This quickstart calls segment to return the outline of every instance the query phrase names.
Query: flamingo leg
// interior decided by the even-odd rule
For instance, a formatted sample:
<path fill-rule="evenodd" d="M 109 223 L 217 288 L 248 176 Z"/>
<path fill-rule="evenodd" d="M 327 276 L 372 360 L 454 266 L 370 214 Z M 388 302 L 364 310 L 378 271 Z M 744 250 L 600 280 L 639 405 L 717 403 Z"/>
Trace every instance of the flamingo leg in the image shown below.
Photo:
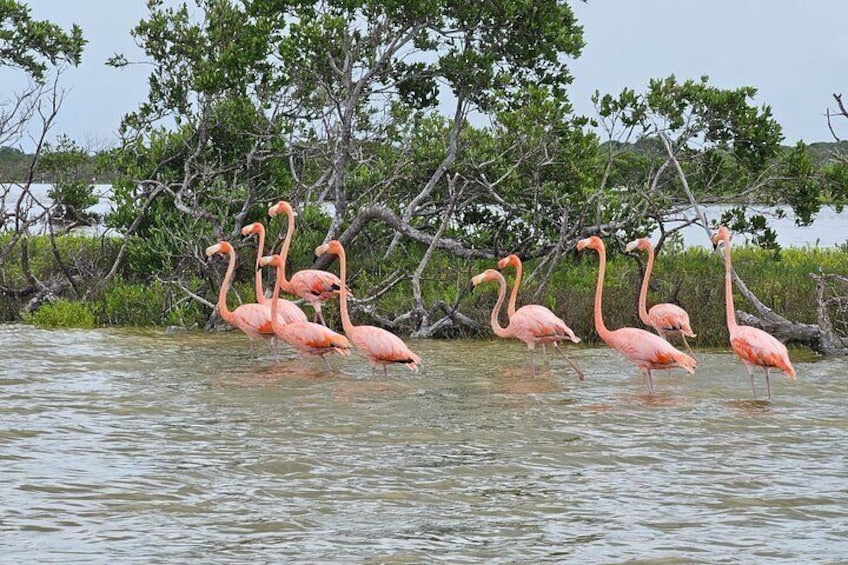
<path fill-rule="evenodd" d="M 557 343 L 554 343 L 554 350 L 558 353 L 562 355 L 571 366 L 576 373 L 579 380 L 583 381 L 585 377 L 583 372 L 568 356 L 565 352 L 560 349 Z"/>
<path fill-rule="evenodd" d="M 531 371 L 531 372 L 534 377 L 536 373 L 535 356 L 535 352 L 532 348 L 531 350 L 530 348 Z"/>
<path fill-rule="evenodd" d="M 772 397 L 770 385 L 770 369 L 769 367 L 765 367 L 765 378 L 767 389 L 767 393 L 769 400 Z"/>
<path fill-rule="evenodd" d="M 645 376 L 646 374 L 648 389 L 650 394 L 654 394 L 654 388 L 651 369 L 646 369 Z"/>
<path fill-rule="evenodd" d="M 754 376 L 754 371 L 753 366 L 746 364 L 746 368 L 749 374 L 750 381 L 753 395 L 753 398 L 756 399 L 756 390 Z"/>
<path fill-rule="evenodd" d="M 686 336 L 681 333 L 681 337 L 684 344 L 685 348 L 689 354 L 693 357 L 695 357 L 694 351 L 692 349 L 688 343 Z"/>
<path fill-rule="evenodd" d="M 320 317 L 321 324 L 325 326 L 326 327 L 328 327 L 324 318 L 323 315 L 320 305 L 315 311 L 318 317 L 319 319 Z"/>

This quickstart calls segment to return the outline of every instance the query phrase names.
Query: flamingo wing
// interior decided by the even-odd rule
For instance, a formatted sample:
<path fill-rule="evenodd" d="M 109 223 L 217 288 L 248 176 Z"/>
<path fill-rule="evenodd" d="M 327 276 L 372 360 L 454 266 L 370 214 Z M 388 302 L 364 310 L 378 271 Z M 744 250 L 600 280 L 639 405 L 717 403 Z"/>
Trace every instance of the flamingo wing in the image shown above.
<path fill-rule="evenodd" d="M 295 289 L 295 293 L 302 298 L 309 300 L 313 300 L 317 299 L 323 301 L 337 295 L 341 287 L 341 280 L 335 275 L 326 271 L 308 269 L 299 271 L 292 276 L 291 281 L 291 285 Z"/>
<path fill-rule="evenodd" d="M 691 337 L 695 337 L 690 325 L 689 315 L 684 309 L 674 304 L 668 303 L 661 303 L 653 306 L 648 313 L 648 318 L 651 326 L 655 328 L 659 331 L 674 332 L 679 331 L 685 335 Z"/>
<path fill-rule="evenodd" d="M 280 339 L 304 353 L 317 355 L 321 355 L 333 351 L 342 355 L 350 355 L 350 341 L 344 336 L 321 325 L 306 321 L 290 323 L 282 328 L 276 333 Z"/>
<path fill-rule="evenodd" d="M 608 344 L 639 367 L 646 369 L 657 369 L 679 366 L 693 374 L 696 362 L 693 358 L 679 351 L 665 340 L 655 334 L 636 328 L 622 328 L 611 332 Z"/>
<path fill-rule="evenodd" d="M 421 361 L 420 357 L 411 351 L 401 339 L 387 330 L 373 326 L 355 326 L 354 332 L 348 332 L 348 338 L 374 363 L 394 363 L 405 364 L 412 370 L 416 370 Z"/>
<path fill-rule="evenodd" d="M 731 345 L 733 349 L 742 360 L 750 364 L 765 367 L 774 367 L 782 370 L 791 377 L 795 378 L 795 371 L 789 358 L 786 346 L 770 334 L 760 329 L 749 326 L 737 326 L 731 335 Z"/>
<path fill-rule="evenodd" d="M 544 306 L 536 305 L 526 305 L 517 310 L 511 319 L 511 325 L 517 316 L 519 319 L 530 318 L 529 322 L 523 322 L 534 334 L 538 338 L 554 341 L 564 339 L 568 339 L 576 343 L 580 340 L 561 318 L 557 317 L 553 312 Z"/>
<path fill-rule="evenodd" d="M 236 327 L 252 337 L 256 337 L 256 334 L 273 335 L 273 330 L 271 324 L 270 306 L 256 303 L 248 303 L 240 306 L 233 311 L 233 315 Z"/>
<path fill-rule="evenodd" d="M 277 313 L 277 318 L 280 323 L 285 324 L 289 324 L 308 321 L 306 314 L 294 303 L 286 299 L 278 298 Z"/>

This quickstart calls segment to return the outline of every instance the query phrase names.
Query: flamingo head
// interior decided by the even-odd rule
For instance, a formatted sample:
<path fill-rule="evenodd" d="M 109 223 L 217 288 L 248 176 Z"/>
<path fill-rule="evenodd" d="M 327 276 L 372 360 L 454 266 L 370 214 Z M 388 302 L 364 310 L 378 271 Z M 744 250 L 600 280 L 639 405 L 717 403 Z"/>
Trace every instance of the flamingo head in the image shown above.
<path fill-rule="evenodd" d="M 280 255 L 275 254 L 273 255 L 264 256 L 259 259 L 259 263 L 261 267 L 265 267 L 270 265 L 273 266 L 279 266 L 280 262 Z"/>
<path fill-rule="evenodd" d="M 484 282 L 494 280 L 503 280 L 503 276 L 497 270 L 491 269 L 487 269 L 487 270 L 473 277 L 471 280 L 472 285 L 475 287 Z"/>
<path fill-rule="evenodd" d="M 268 211 L 268 215 L 272 217 L 282 213 L 289 215 L 290 214 L 294 215 L 293 209 L 289 203 L 283 200 L 271 206 Z"/>
<path fill-rule="evenodd" d="M 316 247 L 315 252 L 315 256 L 321 256 L 327 253 L 338 255 L 344 254 L 344 249 L 341 243 L 337 240 L 332 240 L 327 243 Z"/>
<path fill-rule="evenodd" d="M 720 243 L 723 242 L 728 245 L 730 241 L 730 231 L 723 224 L 713 235 L 711 239 L 714 249 L 717 249 Z"/>
<path fill-rule="evenodd" d="M 636 250 L 647 250 L 650 246 L 650 240 L 647 238 L 639 238 L 628 243 L 625 248 L 625 253 L 630 253 Z"/>
<path fill-rule="evenodd" d="M 231 254 L 234 252 L 233 248 L 231 244 L 225 241 L 222 241 L 207 248 L 205 252 L 207 257 L 211 257 L 217 253 L 226 254 Z"/>
<path fill-rule="evenodd" d="M 241 231 L 241 234 L 246 237 L 253 235 L 260 234 L 264 233 L 264 227 L 260 222 L 255 222 L 250 224 L 243 227 Z"/>
<path fill-rule="evenodd" d="M 506 257 L 502 258 L 498 263 L 498 269 L 503 269 L 507 267 L 513 267 L 517 268 L 521 267 L 521 261 L 519 257 L 515 254 L 511 254 Z"/>
<path fill-rule="evenodd" d="M 581 251 L 588 247 L 588 248 L 593 249 L 599 252 L 605 249 L 603 241 L 599 237 L 595 236 L 591 236 L 591 237 L 579 240 L 577 244 L 577 250 Z"/>

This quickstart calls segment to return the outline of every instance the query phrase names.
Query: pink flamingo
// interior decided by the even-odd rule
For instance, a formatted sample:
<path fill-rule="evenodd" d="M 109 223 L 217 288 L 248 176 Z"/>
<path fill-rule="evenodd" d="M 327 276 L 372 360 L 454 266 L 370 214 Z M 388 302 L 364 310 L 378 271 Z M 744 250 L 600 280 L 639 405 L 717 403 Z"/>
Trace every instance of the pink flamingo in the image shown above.
<path fill-rule="evenodd" d="M 607 344 L 633 363 L 646 374 L 649 391 L 654 393 L 652 370 L 669 369 L 673 367 L 681 367 L 689 373 L 693 373 L 697 362 L 692 357 L 678 350 L 662 338 L 645 330 L 626 327 L 611 331 L 606 328 L 602 315 L 602 296 L 606 265 L 606 253 L 603 241 L 595 235 L 578 241 L 577 248 L 580 252 L 587 247 L 598 251 L 600 262 L 594 305 L 594 322 L 597 333 Z"/>
<path fill-rule="evenodd" d="M 326 325 L 321 309 L 322 303 L 339 294 L 341 282 L 337 276 L 326 271 L 311 269 L 302 270 L 295 273 L 289 281 L 286 277 L 284 264 L 282 277 L 277 283 L 284 291 L 306 300 L 314 309 L 313 322 L 320 318 L 322 324 Z M 294 212 L 290 204 L 285 201 L 281 201 L 269 208 L 268 214 L 272 217 L 284 212 L 288 219 L 287 233 L 280 254 L 285 265 L 290 247 L 292 236 L 294 232 Z"/>
<path fill-rule="evenodd" d="M 628 254 L 636 249 L 648 251 L 648 260 L 643 279 L 639 300 L 639 315 L 641 320 L 645 325 L 653 327 L 658 334 L 665 339 L 669 336 L 680 336 L 688 352 L 694 354 L 685 337 L 697 337 L 690 325 L 689 314 L 682 308 L 672 303 L 662 303 L 656 304 L 647 310 L 646 303 L 649 281 L 653 268 L 655 256 L 653 246 L 648 238 L 640 238 L 627 244 L 625 249 Z"/>
<path fill-rule="evenodd" d="M 549 309 L 540 305 L 527 305 L 518 310 L 523 313 L 521 318 L 528 317 L 534 320 L 534 327 L 539 333 L 535 342 L 542 344 L 543 356 L 546 352 L 546 343 L 553 343 L 556 351 L 564 356 L 579 374 L 583 374 L 558 346 L 558 341 L 568 339 L 577 344 L 580 340 L 566 324 Z M 516 277 L 507 307 L 508 316 L 511 321 L 516 312 L 516 304 L 518 291 L 522 280 L 523 266 L 519 257 L 513 253 L 498 261 L 498 269 L 502 270 L 510 266 L 516 268 Z"/>
<path fill-rule="evenodd" d="M 243 304 L 233 311 L 229 310 L 226 301 L 226 296 L 236 264 L 236 255 L 231 243 L 222 241 L 207 248 L 206 253 L 207 257 L 211 257 L 217 253 L 229 255 L 229 264 L 220 289 L 217 306 L 221 317 L 229 324 L 245 333 L 252 343 L 259 338 L 273 336 L 270 306 L 254 303 Z"/>
<path fill-rule="evenodd" d="M 576 343 L 580 341 L 568 327 L 548 309 L 540 306 L 528 305 L 517 310 L 509 318 L 509 325 L 505 328 L 501 326 L 498 317 L 506 295 L 506 283 L 502 274 L 494 269 L 488 269 L 482 273 L 472 278 L 471 282 L 475 287 L 484 282 L 494 280 L 499 282 L 499 295 L 490 317 L 492 328 L 496 335 L 502 338 L 516 338 L 525 343 L 531 353 L 531 363 L 535 373 L 535 364 L 533 352 L 537 343 L 553 343 L 556 347 L 558 341 L 568 339 Z M 577 374 L 579 380 L 584 380 L 584 374 L 566 355 L 565 357 Z"/>
<path fill-rule="evenodd" d="M 730 232 L 724 225 L 711 237 L 713 245 L 717 248 L 720 243 L 724 243 L 725 247 L 724 261 L 725 265 L 726 321 L 730 336 L 731 347 L 745 365 L 749 374 L 753 394 L 756 399 L 756 391 L 754 379 L 754 370 L 757 366 L 764 367 L 768 398 L 771 398 L 770 379 L 770 369 L 777 368 L 783 371 L 791 378 L 795 378 L 796 372 L 789 358 L 787 349 L 784 344 L 771 335 L 764 331 L 750 326 L 740 325 L 736 322 L 733 298 Z"/>
<path fill-rule="evenodd" d="M 255 283 L 255 291 L 257 302 L 270 308 L 271 304 L 271 300 L 266 297 L 263 289 L 262 274 L 260 263 L 264 248 L 265 229 L 262 223 L 255 222 L 242 228 L 241 232 L 243 236 L 247 237 L 253 235 L 258 235 L 258 244 L 256 264 Z M 285 324 L 288 323 L 307 321 L 307 316 L 297 305 L 290 301 L 285 299 L 280 299 L 280 303 L 277 310 L 277 315 L 281 317 L 281 322 Z M 271 329 L 270 334 L 275 333 Z"/>
<path fill-rule="evenodd" d="M 383 366 L 384 374 L 387 375 L 387 365 L 392 364 L 405 364 L 410 370 L 417 371 L 421 361 L 420 357 L 411 351 L 401 339 L 387 330 L 373 326 L 362 325 L 358 326 L 353 325 L 350 319 L 347 304 L 348 290 L 346 286 L 346 255 L 342 244 L 335 239 L 316 248 L 315 254 L 319 256 L 329 253 L 338 255 L 340 263 L 340 304 L 342 324 L 345 333 L 350 340 L 369 360 L 373 369 L 379 364 Z"/>
<path fill-rule="evenodd" d="M 279 297 L 280 286 L 276 283 L 271 300 L 272 326 L 274 333 L 279 339 L 292 346 L 303 354 L 320 356 L 328 365 L 332 369 L 325 357 L 328 353 L 336 353 L 342 355 L 350 355 L 350 343 L 346 337 L 324 326 L 304 320 L 292 323 L 281 324 L 277 315 L 277 309 L 281 301 Z M 278 280 L 282 277 L 283 261 L 279 255 L 261 257 L 260 261 L 261 267 L 271 265 L 276 267 Z"/>

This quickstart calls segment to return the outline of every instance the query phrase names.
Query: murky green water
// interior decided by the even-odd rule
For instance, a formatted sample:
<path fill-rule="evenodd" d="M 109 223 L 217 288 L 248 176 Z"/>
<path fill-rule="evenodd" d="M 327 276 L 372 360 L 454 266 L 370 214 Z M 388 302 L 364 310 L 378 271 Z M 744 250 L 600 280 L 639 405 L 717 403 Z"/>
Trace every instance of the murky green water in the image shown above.
<path fill-rule="evenodd" d="M 387 377 L 372 373 L 362 358 L 336 359 L 334 375 L 318 360 L 301 360 L 287 352 L 277 364 L 265 348 L 255 359 L 241 335 L 115 331 L 49 331 L 0 325 L 0 560 L 15 563 L 132 560 L 146 563 L 204 561 L 404 563 L 409 562 L 616 562 L 640 558 L 668 562 L 840 562 L 848 557 L 848 419 L 848 359 L 796 363 L 798 382 L 774 378 L 774 402 L 752 402 L 745 369 L 730 353 L 700 353 L 697 375 L 658 374 L 658 395 L 648 397 L 638 373 L 607 348 L 569 349 L 588 377 L 580 384 L 561 359 L 551 358 L 549 368 L 530 377 L 524 347 L 516 342 L 425 341 L 412 344 L 426 362 L 421 374 L 395 369 Z"/>

